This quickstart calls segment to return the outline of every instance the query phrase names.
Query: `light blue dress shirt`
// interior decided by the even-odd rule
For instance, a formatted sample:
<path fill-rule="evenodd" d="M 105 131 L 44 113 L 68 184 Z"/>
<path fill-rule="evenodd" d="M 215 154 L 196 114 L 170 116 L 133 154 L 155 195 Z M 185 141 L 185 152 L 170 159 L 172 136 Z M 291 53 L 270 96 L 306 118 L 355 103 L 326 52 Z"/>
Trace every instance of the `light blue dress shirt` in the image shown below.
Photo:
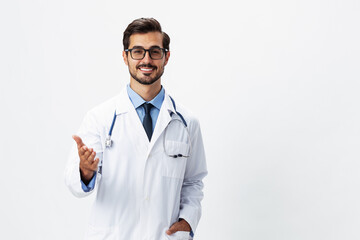
<path fill-rule="evenodd" d="M 164 99 L 165 93 L 163 86 L 157 96 L 156 96 L 150 101 L 146 103 L 151 103 L 154 107 L 150 109 L 150 113 L 152 120 L 152 126 L 153 130 L 154 130 L 160 110 L 161 107 Z M 136 110 L 141 121 L 142 123 L 145 115 L 145 111 L 143 106 L 142 106 L 146 101 L 139 95 L 133 90 L 130 87 L 130 85 L 127 85 L 127 89 L 128 95 L 132 103 Z"/>
<path fill-rule="evenodd" d="M 160 110 L 164 99 L 165 93 L 164 89 L 162 86 L 161 89 L 157 96 L 156 96 L 150 101 L 146 103 L 151 103 L 154 107 L 150 109 L 150 113 L 152 120 L 152 124 L 153 130 L 154 130 Z M 133 105 L 134 106 L 139 117 L 142 123 L 145 115 L 145 112 L 144 107 L 141 105 L 146 102 L 144 99 L 133 90 L 131 88 L 129 84 L 127 86 L 127 92 L 130 99 Z M 96 176 L 97 172 L 96 171 L 93 177 L 90 181 L 88 185 L 86 185 L 82 180 L 81 182 L 82 188 L 84 192 L 88 192 L 92 190 L 94 188 L 95 184 Z"/>

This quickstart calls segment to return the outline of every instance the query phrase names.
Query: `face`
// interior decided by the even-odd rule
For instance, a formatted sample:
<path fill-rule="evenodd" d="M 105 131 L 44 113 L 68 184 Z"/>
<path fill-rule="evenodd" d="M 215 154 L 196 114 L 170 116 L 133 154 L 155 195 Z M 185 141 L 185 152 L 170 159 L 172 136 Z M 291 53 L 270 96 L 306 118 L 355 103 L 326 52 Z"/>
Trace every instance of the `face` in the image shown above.
<path fill-rule="evenodd" d="M 146 85 L 150 85 L 154 83 L 160 79 L 164 71 L 164 67 L 165 67 L 168 61 L 170 54 L 171 53 L 167 52 L 162 59 L 156 60 L 151 59 L 148 52 L 146 52 L 145 57 L 140 60 L 135 60 L 131 57 L 130 53 L 123 52 L 124 63 L 128 66 L 129 70 L 132 80 L 135 80 L 141 84 Z M 134 34 L 130 36 L 130 42 L 129 49 L 136 47 L 141 47 L 145 49 L 149 49 L 153 47 L 158 47 L 163 48 L 162 42 L 163 38 L 162 34 L 159 32 L 151 32 L 143 34 Z"/>

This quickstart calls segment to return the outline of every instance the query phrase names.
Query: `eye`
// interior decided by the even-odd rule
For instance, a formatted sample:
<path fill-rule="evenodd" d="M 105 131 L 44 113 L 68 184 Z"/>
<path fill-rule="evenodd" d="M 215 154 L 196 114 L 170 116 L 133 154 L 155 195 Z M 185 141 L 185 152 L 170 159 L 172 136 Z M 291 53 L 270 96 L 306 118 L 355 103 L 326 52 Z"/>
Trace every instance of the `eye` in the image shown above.
<path fill-rule="evenodd" d="M 156 54 L 161 54 L 161 49 L 159 48 L 153 48 L 152 50 L 151 48 L 151 53 Z"/>
<path fill-rule="evenodd" d="M 142 49 L 134 49 L 132 50 L 134 54 L 143 54 L 144 50 Z"/>

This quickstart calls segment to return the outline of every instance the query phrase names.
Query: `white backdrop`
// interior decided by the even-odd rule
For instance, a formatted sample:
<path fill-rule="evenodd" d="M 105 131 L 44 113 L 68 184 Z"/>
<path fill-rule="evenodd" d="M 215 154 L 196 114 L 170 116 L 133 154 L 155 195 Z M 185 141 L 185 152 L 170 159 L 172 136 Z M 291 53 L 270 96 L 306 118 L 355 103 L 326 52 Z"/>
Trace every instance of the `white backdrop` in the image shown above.
<path fill-rule="evenodd" d="M 81 239 L 85 230 L 93 198 L 79 199 L 73 197 L 64 185 L 63 173 L 72 141 L 71 135 L 76 132 L 86 112 L 96 105 L 118 93 L 129 81 L 128 71 L 121 58 L 123 31 L 134 18 L 143 17 L 156 17 L 171 38 L 171 57 L 163 78 L 164 87 L 180 102 L 191 109 L 200 120 L 206 149 L 209 174 L 205 181 L 203 213 L 195 239 L 204 240 L 230 239 L 235 240 L 335 240 L 360 239 L 359 227 L 360 223 L 360 111 L 360 52 L 359 41 L 360 5 L 358 0 L 331 0 L 179 1 L 175 2 L 165 1 L 66 0 L 60 1 L 36 0 L 19 0 L 0 2 L 0 48 L 1 166 L 0 230 L 2 239 Z"/>

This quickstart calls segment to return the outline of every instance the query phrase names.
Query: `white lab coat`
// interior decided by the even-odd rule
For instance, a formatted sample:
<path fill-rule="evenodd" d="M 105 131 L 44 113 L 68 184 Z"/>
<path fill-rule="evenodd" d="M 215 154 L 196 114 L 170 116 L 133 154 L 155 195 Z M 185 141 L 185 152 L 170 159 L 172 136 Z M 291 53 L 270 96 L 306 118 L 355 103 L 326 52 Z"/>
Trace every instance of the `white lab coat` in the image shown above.
<path fill-rule="evenodd" d="M 167 236 L 165 231 L 180 218 L 186 219 L 195 233 L 201 214 L 201 207 L 200 203 L 203 198 L 203 184 L 202 180 L 207 174 L 207 170 L 201 133 L 198 121 L 176 103 L 176 110 L 181 113 L 187 122 L 190 138 L 181 123 L 171 119 L 180 119 L 176 113 L 169 96 L 165 93 L 164 99 L 150 143 L 136 111 L 129 98 L 125 87 L 119 95 L 102 104 L 88 112 L 77 134 L 82 138 L 85 145 L 94 149 L 102 161 L 102 174 L 97 174 L 95 189 L 89 192 L 84 192 L 81 186 L 79 167 L 79 159 L 75 143 L 65 172 L 65 181 L 71 192 L 78 197 L 84 197 L 97 190 L 97 195 L 92 211 L 85 239 L 151 240 L 188 239 L 189 232 L 179 232 L 171 236 Z M 116 109 L 117 117 L 112 133 L 113 144 L 111 148 L 105 148 L 105 141 Z M 173 158 L 164 153 L 164 131 L 171 121 L 166 133 L 165 146 L 168 154 L 181 154 L 186 155 L 190 148 L 190 158 Z M 170 112 L 174 113 L 171 118 Z"/>

